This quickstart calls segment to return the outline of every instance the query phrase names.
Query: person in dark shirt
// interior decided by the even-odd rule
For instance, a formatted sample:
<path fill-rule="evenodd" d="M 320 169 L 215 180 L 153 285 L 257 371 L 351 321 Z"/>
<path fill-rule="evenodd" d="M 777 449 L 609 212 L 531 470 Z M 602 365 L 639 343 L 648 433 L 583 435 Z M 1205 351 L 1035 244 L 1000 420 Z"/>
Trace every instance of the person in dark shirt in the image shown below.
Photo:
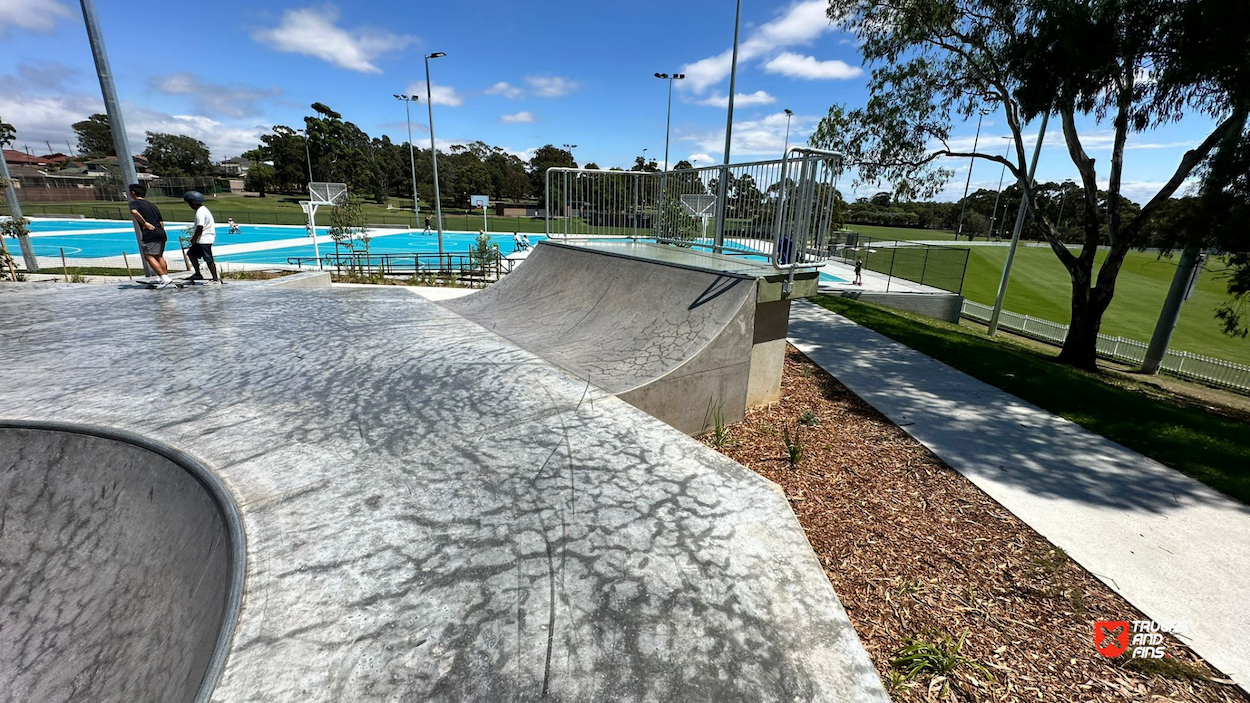
<path fill-rule="evenodd" d="M 141 231 L 141 253 L 152 269 L 158 274 L 157 287 L 162 289 L 172 284 L 164 254 L 167 237 L 164 227 L 163 216 L 155 205 L 144 199 L 147 188 L 142 184 L 131 184 L 128 188 L 131 199 L 129 203 L 131 215 Z"/>

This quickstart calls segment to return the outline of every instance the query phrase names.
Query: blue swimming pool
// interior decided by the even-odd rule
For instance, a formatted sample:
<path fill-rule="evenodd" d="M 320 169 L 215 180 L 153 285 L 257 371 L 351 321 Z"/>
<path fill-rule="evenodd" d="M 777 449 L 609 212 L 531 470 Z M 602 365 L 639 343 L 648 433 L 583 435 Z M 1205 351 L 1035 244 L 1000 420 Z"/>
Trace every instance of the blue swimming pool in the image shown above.
<path fill-rule="evenodd" d="M 124 254 L 137 255 L 138 249 L 133 228 L 129 222 L 112 220 L 44 220 L 31 220 L 31 242 L 37 256 L 57 257 L 63 250 L 66 257 L 75 258 L 115 257 Z M 309 242 L 305 228 L 297 226 L 259 225 L 241 224 L 239 234 L 230 234 L 223 223 L 218 223 L 215 249 L 220 252 L 228 252 L 237 245 L 254 245 L 273 244 L 268 249 L 291 245 L 297 242 Z M 168 248 L 175 249 L 179 236 L 187 236 L 188 222 L 166 222 L 166 231 L 169 238 Z M 317 228 L 319 237 L 328 237 L 328 227 Z M 285 256 L 279 259 L 263 258 L 264 262 L 285 263 Z M 395 230 L 383 230 L 378 234 L 386 236 L 395 235 Z M 13 246 L 17 242 L 5 242 Z"/>
<path fill-rule="evenodd" d="M 224 223 L 219 223 L 214 250 L 217 258 L 223 262 L 256 264 L 287 265 L 292 258 L 312 258 L 318 253 L 324 256 L 335 252 L 327 227 L 318 227 L 318 244 L 317 249 L 301 226 L 239 224 L 240 233 L 229 234 Z M 31 241 L 37 256 L 58 257 L 63 250 L 66 258 L 93 258 L 120 257 L 123 253 L 137 257 L 138 249 L 131 224 L 126 221 L 72 219 L 33 219 L 30 225 L 32 233 Z M 370 254 L 434 253 L 438 251 L 438 240 L 435 234 L 427 235 L 415 230 L 380 230 L 374 231 L 370 244 Z M 443 232 L 443 249 L 449 253 L 466 253 L 475 246 L 477 233 Z M 166 229 L 170 239 L 167 251 L 178 257 L 178 236 L 186 236 L 187 222 L 168 222 Z M 491 234 L 492 241 L 505 256 L 517 250 L 512 233 Z M 820 279 L 824 283 L 847 283 L 845 279 L 821 271 Z M 746 259 L 766 262 L 770 257 L 761 250 L 758 254 L 743 254 Z M 528 237 L 532 246 L 547 237 L 531 233 Z M 712 242 L 705 240 L 698 243 L 708 246 Z M 5 242 L 15 249 L 17 242 Z"/>
<path fill-rule="evenodd" d="M 373 237 L 369 247 L 370 254 L 390 254 L 429 253 L 438 251 L 438 235 L 425 235 L 418 231 Z M 312 243 L 295 246 L 243 252 L 223 252 L 216 257 L 224 262 L 287 264 L 289 258 L 313 258 L 316 254 Z M 448 253 L 467 253 L 476 244 L 477 234 L 443 232 L 443 250 Z M 491 240 L 505 256 L 517 251 L 512 234 L 491 234 Z M 333 254 L 335 250 L 333 242 L 318 244 L 319 255 Z M 542 235 L 529 234 L 531 246 L 546 238 Z"/>
<path fill-rule="evenodd" d="M 30 219 L 28 227 L 32 233 L 92 231 L 102 229 L 128 229 L 130 225 L 129 221 L 106 220 L 56 220 Z"/>

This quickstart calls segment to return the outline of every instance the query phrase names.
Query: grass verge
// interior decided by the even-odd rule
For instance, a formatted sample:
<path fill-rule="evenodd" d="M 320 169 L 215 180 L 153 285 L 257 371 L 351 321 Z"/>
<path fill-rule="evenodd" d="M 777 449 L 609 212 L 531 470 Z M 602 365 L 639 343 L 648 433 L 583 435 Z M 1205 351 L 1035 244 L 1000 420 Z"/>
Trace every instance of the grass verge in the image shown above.
<path fill-rule="evenodd" d="M 1056 363 L 1052 356 L 1005 341 L 992 340 L 951 324 L 902 313 L 838 297 L 817 296 L 816 303 L 974 377 L 1169 466 L 1244 503 L 1250 503 L 1250 425 L 1197 408 L 1152 397 L 1097 374 L 1080 371 Z"/>

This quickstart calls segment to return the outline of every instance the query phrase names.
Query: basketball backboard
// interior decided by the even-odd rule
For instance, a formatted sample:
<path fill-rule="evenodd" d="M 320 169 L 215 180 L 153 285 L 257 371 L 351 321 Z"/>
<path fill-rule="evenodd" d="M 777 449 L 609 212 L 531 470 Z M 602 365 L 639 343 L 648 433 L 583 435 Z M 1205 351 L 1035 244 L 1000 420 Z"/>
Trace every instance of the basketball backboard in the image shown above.
<path fill-rule="evenodd" d="M 471 195 L 471 205 L 474 209 L 480 207 L 485 208 L 489 207 L 489 197 L 485 195 Z"/>
<path fill-rule="evenodd" d="M 348 188 L 345 183 L 321 182 L 309 182 L 308 187 L 310 201 L 319 205 L 338 205 L 347 199 Z"/>
<path fill-rule="evenodd" d="M 679 196 L 682 209 L 692 216 L 699 217 L 710 217 L 714 210 L 716 204 L 717 196 L 713 195 L 699 194 L 683 194 Z"/>

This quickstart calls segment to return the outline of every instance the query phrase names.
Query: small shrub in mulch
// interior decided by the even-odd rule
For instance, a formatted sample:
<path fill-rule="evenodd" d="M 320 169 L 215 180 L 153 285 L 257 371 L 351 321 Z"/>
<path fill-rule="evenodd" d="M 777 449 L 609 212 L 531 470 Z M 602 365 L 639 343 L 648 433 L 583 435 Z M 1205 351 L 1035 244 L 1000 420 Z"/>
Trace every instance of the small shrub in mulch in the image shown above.
<path fill-rule="evenodd" d="M 1094 649 L 1094 621 L 1148 619 L 1067 556 L 791 347 L 787 352 L 781 402 L 750 411 L 744 421 L 721 431 L 734 441 L 718 443 L 718 450 L 780 485 L 891 695 L 899 701 L 1249 701 L 1239 690 L 1172 637 L 1167 642 L 1168 659 L 1123 661 L 1105 658 Z"/>

